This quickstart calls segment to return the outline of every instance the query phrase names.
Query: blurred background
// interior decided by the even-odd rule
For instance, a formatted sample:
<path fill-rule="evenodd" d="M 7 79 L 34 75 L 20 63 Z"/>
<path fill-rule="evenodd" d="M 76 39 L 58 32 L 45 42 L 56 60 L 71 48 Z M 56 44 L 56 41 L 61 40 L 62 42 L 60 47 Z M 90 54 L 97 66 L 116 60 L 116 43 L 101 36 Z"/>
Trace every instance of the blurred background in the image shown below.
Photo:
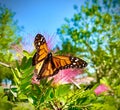
<path fill-rule="evenodd" d="M 89 109 L 94 110 L 97 106 L 99 110 L 101 106 L 106 110 L 110 108 L 113 110 L 120 110 L 120 95 L 119 93 L 120 89 L 119 85 L 120 85 L 120 53 L 120 0 L 60 0 L 56 1 L 56 0 L 21 0 L 0 0 L 0 84 L 5 87 L 12 84 L 16 86 L 16 80 L 14 75 L 14 71 L 11 71 L 11 68 L 17 68 L 17 74 L 22 71 L 24 74 L 24 69 L 29 67 L 30 63 L 32 57 L 35 52 L 33 43 L 35 38 L 36 34 L 40 33 L 44 35 L 47 39 L 51 39 L 53 43 L 51 50 L 57 50 L 57 54 L 67 54 L 79 57 L 83 59 L 89 63 L 83 75 L 84 78 L 88 78 L 83 82 L 89 81 L 87 79 L 92 78 L 83 88 L 86 90 L 91 88 L 91 90 L 101 83 L 107 85 L 110 91 L 110 96 L 106 98 L 106 104 L 102 105 L 103 102 L 105 102 L 103 97 L 97 102 L 98 104 Z M 75 103 L 74 102 L 69 104 L 69 107 Z M 96 103 L 95 100 L 88 103 Z M 80 80 L 77 84 L 81 84 Z M 88 110 L 84 108 L 80 110 Z M 13 99 L 8 99 L 13 102 Z M 26 61 L 24 57 L 24 56 L 26 56 Z M 32 95 L 30 97 L 34 99 Z M 105 108 L 107 104 L 107 108 Z"/>

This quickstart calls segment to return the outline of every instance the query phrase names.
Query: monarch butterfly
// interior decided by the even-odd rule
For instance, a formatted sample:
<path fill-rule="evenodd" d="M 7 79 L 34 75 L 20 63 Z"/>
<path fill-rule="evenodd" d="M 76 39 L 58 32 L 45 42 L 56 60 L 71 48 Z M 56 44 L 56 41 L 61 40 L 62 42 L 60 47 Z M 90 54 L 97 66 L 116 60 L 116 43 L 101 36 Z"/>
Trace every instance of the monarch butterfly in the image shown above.
<path fill-rule="evenodd" d="M 83 60 L 79 58 L 70 56 L 61 56 L 59 55 L 53 56 L 51 52 L 48 51 L 48 49 L 46 41 L 43 35 L 39 34 L 37 34 L 35 38 L 34 43 L 36 50 L 37 50 L 32 59 L 32 65 L 35 66 L 35 73 L 37 73 L 37 79 L 40 80 L 40 79 L 52 76 L 58 73 L 59 71 L 59 70 L 71 68 L 79 68 L 81 69 L 87 66 L 87 63 Z"/>

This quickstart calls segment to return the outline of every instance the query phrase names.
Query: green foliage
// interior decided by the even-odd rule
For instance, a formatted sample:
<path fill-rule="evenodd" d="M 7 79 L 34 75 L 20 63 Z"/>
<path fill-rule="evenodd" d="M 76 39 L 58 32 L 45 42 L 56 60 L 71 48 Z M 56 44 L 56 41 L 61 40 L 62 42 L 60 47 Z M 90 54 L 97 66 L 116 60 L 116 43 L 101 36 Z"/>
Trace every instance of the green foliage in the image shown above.
<path fill-rule="evenodd" d="M 9 97 L 5 96 L 4 91 L 4 90 L 0 85 L 0 109 L 5 110 L 11 109 L 13 107 L 13 103 L 8 101 L 7 98 Z"/>
<path fill-rule="evenodd" d="M 119 88 L 115 89 L 120 85 L 120 71 L 119 73 L 120 68 L 119 64 L 120 60 L 120 56 L 119 52 L 120 46 L 120 13 L 118 10 L 120 3 L 120 1 L 112 0 L 109 1 L 105 0 L 99 1 L 101 0 L 92 0 L 91 4 L 90 5 L 90 1 L 86 1 L 86 5 L 82 6 L 80 9 L 76 6 L 74 7 L 76 11 L 76 12 L 71 19 L 65 18 L 66 23 L 60 27 L 57 31 L 62 41 L 63 40 L 61 53 L 69 53 L 80 57 L 84 57 L 87 61 L 89 65 L 87 69 L 88 69 L 88 74 L 92 76 L 96 76 L 97 83 L 100 83 L 100 79 L 105 78 L 108 82 L 108 84 L 111 88 L 112 92 L 112 96 L 104 96 L 104 98 L 106 101 L 106 103 L 103 99 L 104 104 L 103 105 L 99 104 L 102 102 L 95 103 L 91 106 L 93 107 L 87 107 L 90 109 L 102 109 L 106 110 L 110 109 L 115 110 L 120 109 L 119 104 L 120 97 L 118 92 Z M 73 107 L 73 109 L 77 110 L 82 106 L 78 107 Z M 70 106 L 70 110 L 71 108 L 73 106 Z"/>
<path fill-rule="evenodd" d="M 15 88 L 11 88 L 7 90 L 6 91 L 7 94 L 5 94 L 4 95 L 2 87 L 0 90 L 0 95 L 2 98 L 2 105 L 0 105 L 0 107 L 2 107 L 6 110 L 6 109 L 10 108 L 14 110 L 18 110 L 21 109 L 26 110 L 31 108 L 33 110 L 40 110 L 49 109 L 51 110 L 56 109 L 67 110 L 65 109 L 72 110 L 85 110 L 89 109 L 94 110 L 94 109 L 101 110 L 99 109 L 107 110 L 111 108 L 111 110 L 118 110 L 115 108 L 119 108 L 119 104 L 120 100 L 115 96 L 120 96 L 119 92 L 120 88 L 119 86 L 116 87 L 114 91 L 111 89 L 112 91 L 111 92 L 106 94 L 107 95 L 102 94 L 98 96 L 97 97 L 94 93 L 94 90 L 97 86 L 98 84 L 93 86 L 91 89 L 85 89 L 86 86 L 81 86 L 81 89 L 79 89 L 72 85 L 68 84 L 61 85 L 57 86 L 52 86 L 51 82 L 53 81 L 51 80 L 43 79 L 40 81 L 40 85 L 36 85 L 31 83 L 33 72 L 34 67 L 31 66 L 31 62 L 32 60 L 30 56 L 29 58 L 25 57 L 24 56 L 21 63 L 16 62 L 16 68 L 11 68 L 12 72 L 14 75 L 14 82 L 16 87 Z M 109 84 L 107 80 L 108 79 L 103 78 L 103 80 L 101 80 L 101 83 Z M 7 108 L 4 107 L 7 102 L 8 104 L 8 108 L 6 107 Z M 9 101 L 7 100 L 8 98 L 9 100 Z"/>
<path fill-rule="evenodd" d="M 3 63 L 11 64 L 11 65 L 15 63 L 13 63 L 15 58 L 13 57 L 15 57 L 13 53 L 15 53 L 15 51 L 13 51 L 14 49 L 13 50 L 11 45 L 14 44 L 18 45 L 19 44 L 21 39 L 19 35 L 18 34 L 20 30 L 20 29 L 17 25 L 17 21 L 14 20 L 14 13 L 9 10 L 9 9 L 5 7 L 0 5 L 0 51 L 1 49 L 0 54 L 0 62 L 5 62 Z M 10 69 L 7 68 L 7 69 L 3 67 L 0 64 L 0 74 L 1 72 L 0 79 L 0 83 L 2 79 L 7 77 L 7 78 L 11 79 L 13 78 L 11 73 Z"/>
<path fill-rule="evenodd" d="M 86 101 L 90 102 L 86 99 L 88 99 L 92 100 L 88 97 L 90 95 L 85 96 L 83 88 L 79 90 L 78 91 L 75 87 L 71 88 L 71 85 L 62 85 L 55 87 L 54 88 L 51 84 L 52 80 L 49 81 L 46 79 L 41 80 L 40 85 L 33 85 L 31 82 L 34 67 L 31 66 L 31 58 L 23 57 L 22 61 L 19 65 L 18 61 L 16 64 L 16 68 L 11 68 L 12 72 L 14 76 L 14 85 L 16 86 L 15 88 L 11 88 L 7 90 L 6 91 L 7 94 L 3 94 L 3 90 L 1 89 L 2 96 L 0 97 L 3 97 L 2 100 L 1 99 L 3 105 L 0 105 L 1 108 L 2 106 L 5 110 L 5 104 L 8 103 L 10 103 L 10 105 L 8 104 L 9 108 L 17 110 L 18 109 L 29 109 L 30 107 L 34 109 L 32 110 L 40 110 L 47 109 L 47 108 L 52 110 L 53 109 L 63 109 L 63 110 L 69 107 L 73 104 L 76 103 L 81 103 L 86 102 L 85 105 L 88 104 Z M 5 103 L 4 101 L 3 98 L 4 99 L 6 99 Z M 81 97 L 81 101 L 79 100 Z M 8 102 L 7 100 L 8 98 L 9 100 Z M 90 94 L 92 92 L 91 90 Z M 88 92 L 85 93 L 88 94 Z M 94 96 L 95 98 L 95 95 Z M 76 101 L 77 99 L 77 102 Z M 22 106 L 23 105 L 25 106 Z"/>
<path fill-rule="evenodd" d="M 76 9 L 77 13 L 70 19 L 66 18 L 66 24 L 62 25 L 57 31 L 61 38 L 63 42 L 62 46 L 63 48 L 61 52 L 62 53 L 69 53 L 82 57 L 84 56 L 85 58 L 88 62 L 91 67 L 89 68 L 94 68 L 95 72 L 97 79 L 98 83 L 102 77 L 105 76 L 110 78 L 114 78 L 119 77 L 119 67 L 118 62 L 120 62 L 120 57 L 118 51 L 119 53 L 120 39 L 119 37 L 120 33 L 120 25 L 120 14 L 118 11 L 114 11 L 119 7 L 120 2 L 118 0 L 115 4 L 115 0 L 107 1 L 105 2 L 104 0 L 100 2 L 94 0 L 94 3 L 93 1 L 91 6 L 88 1 L 84 7 L 83 5 L 79 11 L 76 5 Z M 92 73 L 94 72 L 88 71 Z M 113 6 L 114 3 L 114 8 Z"/>

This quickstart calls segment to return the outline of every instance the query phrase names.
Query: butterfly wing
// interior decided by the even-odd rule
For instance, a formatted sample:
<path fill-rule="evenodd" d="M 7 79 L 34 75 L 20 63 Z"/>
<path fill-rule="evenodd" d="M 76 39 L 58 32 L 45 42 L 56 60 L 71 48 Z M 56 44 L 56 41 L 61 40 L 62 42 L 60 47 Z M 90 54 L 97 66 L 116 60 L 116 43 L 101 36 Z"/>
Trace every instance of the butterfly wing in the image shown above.
<path fill-rule="evenodd" d="M 52 76 L 58 73 L 60 69 L 61 70 L 71 68 L 79 68 L 81 69 L 87 66 L 87 63 L 83 60 L 79 58 L 75 57 L 63 56 L 53 56 L 51 55 L 53 54 L 49 53 L 47 58 L 45 60 L 45 62 L 44 62 L 42 67 L 40 71 L 39 72 L 37 80 L 38 79 L 39 79 L 47 77 Z"/>
<path fill-rule="evenodd" d="M 61 70 L 63 69 L 74 68 L 80 68 L 81 69 L 87 66 L 87 62 L 86 62 L 83 60 L 77 57 L 67 56 L 55 56 L 54 55 L 53 60 L 55 67 Z"/>
<path fill-rule="evenodd" d="M 53 76 L 53 75 L 58 73 L 59 69 L 58 71 L 58 68 L 56 68 L 53 62 L 52 57 L 52 53 L 49 53 L 46 59 L 45 59 L 43 64 L 40 70 L 38 70 L 38 74 L 39 73 L 37 77 L 38 81 L 39 80 L 46 77 Z M 37 66 L 39 64 L 38 62 Z"/>
<path fill-rule="evenodd" d="M 44 37 L 45 36 L 40 35 L 42 34 L 37 34 L 34 41 L 34 44 L 37 51 L 34 55 L 32 60 L 32 64 L 33 66 L 37 64 L 46 58 L 48 54 L 48 49 L 46 41 Z"/>

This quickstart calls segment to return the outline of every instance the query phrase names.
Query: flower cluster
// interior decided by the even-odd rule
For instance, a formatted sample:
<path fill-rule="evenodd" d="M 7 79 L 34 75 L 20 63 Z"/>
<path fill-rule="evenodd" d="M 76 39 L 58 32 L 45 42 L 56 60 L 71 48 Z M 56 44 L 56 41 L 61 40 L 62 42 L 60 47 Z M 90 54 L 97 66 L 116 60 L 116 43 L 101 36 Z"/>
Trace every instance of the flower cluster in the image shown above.
<path fill-rule="evenodd" d="M 100 84 L 94 91 L 96 95 L 98 95 L 109 90 L 109 87 L 104 84 Z"/>

